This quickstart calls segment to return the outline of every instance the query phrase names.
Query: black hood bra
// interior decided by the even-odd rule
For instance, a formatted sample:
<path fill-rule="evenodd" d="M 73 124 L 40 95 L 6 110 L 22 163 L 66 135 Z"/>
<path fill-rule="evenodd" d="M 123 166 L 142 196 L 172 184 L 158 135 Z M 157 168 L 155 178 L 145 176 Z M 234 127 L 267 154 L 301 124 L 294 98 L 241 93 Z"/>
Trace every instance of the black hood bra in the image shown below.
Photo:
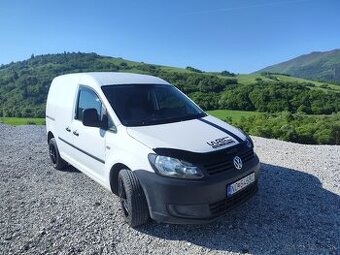
<path fill-rule="evenodd" d="M 245 142 L 233 146 L 225 149 L 208 152 L 194 152 L 185 150 L 170 148 L 154 148 L 153 151 L 158 155 L 171 157 L 186 161 L 197 165 L 208 164 L 211 162 L 216 162 L 225 160 L 230 159 L 238 155 L 243 154 L 253 149 L 247 146 Z"/>

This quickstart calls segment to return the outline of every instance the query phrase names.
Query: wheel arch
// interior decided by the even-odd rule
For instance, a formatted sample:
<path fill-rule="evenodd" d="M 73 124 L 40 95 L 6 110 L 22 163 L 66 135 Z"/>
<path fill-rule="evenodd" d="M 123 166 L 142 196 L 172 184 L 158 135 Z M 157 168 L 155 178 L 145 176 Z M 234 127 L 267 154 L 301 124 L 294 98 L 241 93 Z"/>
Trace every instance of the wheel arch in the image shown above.
<path fill-rule="evenodd" d="M 49 142 L 53 137 L 54 139 L 54 136 L 52 132 L 50 131 L 49 130 L 47 137 L 47 141 L 49 144 Z"/>
<path fill-rule="evenodd" d="M 129 170 L 131 169 L 124 164 L 120 163 L 116 163 L 111 167 L 110 174 L 110 187 L 112 192 L 116 195 L 118 195 L 118 177 L 119 173 L 122 169 L 126 169 Z"/>

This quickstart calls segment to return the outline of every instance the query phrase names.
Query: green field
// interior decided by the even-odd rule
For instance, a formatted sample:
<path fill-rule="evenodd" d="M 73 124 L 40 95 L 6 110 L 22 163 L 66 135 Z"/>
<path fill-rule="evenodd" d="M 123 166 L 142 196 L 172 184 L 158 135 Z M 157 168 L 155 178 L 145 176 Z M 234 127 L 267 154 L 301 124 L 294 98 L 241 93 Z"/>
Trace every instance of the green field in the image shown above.
<path fill-rule="evenodd" d="M 224 120 L 228 118 L 231 118 L 233 121 L 237 121 L 241 119 L 241 117 L 245 117 L 245 118 L 258 115 L 259 114 L 260 114 L 259 112 L 251 111 L 246 111 L 228 110 L 214 110 L 210 111 L 207 111 L 209 114 L 222 120 Z"/>
<path fill-rule="evenodd" d="M 213 110 L 211 111 L 207 111 L 210 115 L 214 116 L 222 120 L 224 120 L 229 117 L 230 118 L 234 121 L 237 121 L 241 119 L 241 117 L 248 117 L 260 114 L 259 112 L 249 111 L 226 110 Z M 6 117 L 4 118 L 0 117 L 0 122 L 4 123 L 4 124 L 17 126 L 18 125 L 45 125 L 45 119 L 43 118 L 28 118 L 10 117 Z"/>
<path fill-rule="evenodd" d="M 227 118 L 231 118 L 233 122 L 238 121 L 243 117 L 247 118 L 252 116 L 256 116 L 262 113 L 254 111 L 249 111 L 227 110 L 210 110 L 212 111 L 207 111 L 207 113 L 222 120 L 226 120 Z M 15 125 L 13 126 L 22 125 L 45 125 L 45 119 L 43 118 L 29 118 L 9 117 L 0 117 L 0 122 L 9 125 Z M 329 115 L 305 115 L 308 116 L 316 116 L 320 117 L 325 116 L 331 116 Z"/>
<path fill-rule="evenodd" d="M 45 125 L 45 118 L 27 118 L 9 117 L 4 117 L 6 118 L 0 117 L 0 122 L 4 123 L 4 124 L 17 126 L 18 125 Z"/>
<path fill-rule="evenodd" d="M 248 117 L 256 115 L 260 114 L 258 113 L 260 112 L 248 111 L 247 111 L 225 110 L 213 110 L 211 111 L 207 111 L 209 114 L 218 118 L 224 120 L 229 117 L 230 118 L 234 121 L 240 120 L 242 116 L 243 117 Z M 4 118 L 0 117 L 0 122 L 4 123 L 4 124 L 17 126 L 18 125 L 45 125 L 45 119 L 43 118 L 28 118 L 10 117 L 6 117 Z"/>

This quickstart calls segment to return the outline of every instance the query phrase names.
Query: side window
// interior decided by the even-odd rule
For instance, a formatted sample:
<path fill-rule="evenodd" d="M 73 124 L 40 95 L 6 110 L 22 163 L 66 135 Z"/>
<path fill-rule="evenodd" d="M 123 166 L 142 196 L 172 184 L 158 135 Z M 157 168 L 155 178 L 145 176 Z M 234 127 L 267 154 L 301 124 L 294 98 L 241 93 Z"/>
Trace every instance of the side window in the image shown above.
<path fill-rule="evenodd" d="M 79 91 L 78 95 L 78 99 L 76 108 L 75 119 L 77 119 L 81 121 L 83 120 L 83 111 L 87 109 L 93 108 L 97 110 L 99 120 L 103 120 L 104 118 L 104 114 L 107 118 L 108 124 L 108 129 L 112 131 L 116 132 L 116 128 L 110 116 L 108 116 L 105 106 L 103 105 L 98 97 L 95 92 L 89 89 L 85 88 L 81 88 Z"/>
<path fill-rule="evenodd" d="M 90 90 L 85 88 L 81 88 L 78 95 L 78 100 L 77 104 L 76 111 L 75 119 L 77 119 L 81 121 L 83 120 L 83 111 L 87 109 L 93 108 L 97 110 L 98 115 L 98 119 L 101 119 L 102 111 L 102 105 L 100 100 L 94 92 Z"/>

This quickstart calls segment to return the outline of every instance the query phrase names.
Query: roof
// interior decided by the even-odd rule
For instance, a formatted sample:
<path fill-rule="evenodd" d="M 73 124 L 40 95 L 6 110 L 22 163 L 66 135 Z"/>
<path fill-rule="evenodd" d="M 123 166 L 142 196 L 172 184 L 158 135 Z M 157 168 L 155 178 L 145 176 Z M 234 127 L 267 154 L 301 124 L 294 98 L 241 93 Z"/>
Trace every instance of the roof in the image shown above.
<path fill-rule="evenodd" d="M 88 73 L 81 73 L 62 75 L 65 76 L 71 76 L 76 77 L 80 80 L 78 81 L 94 80 L 99 86 L 108 85 L 131 84 L 169 84 L 168 82 L 160 78 L 148 75 L 128 73 L 114 72 L 90 72 Z"/>

